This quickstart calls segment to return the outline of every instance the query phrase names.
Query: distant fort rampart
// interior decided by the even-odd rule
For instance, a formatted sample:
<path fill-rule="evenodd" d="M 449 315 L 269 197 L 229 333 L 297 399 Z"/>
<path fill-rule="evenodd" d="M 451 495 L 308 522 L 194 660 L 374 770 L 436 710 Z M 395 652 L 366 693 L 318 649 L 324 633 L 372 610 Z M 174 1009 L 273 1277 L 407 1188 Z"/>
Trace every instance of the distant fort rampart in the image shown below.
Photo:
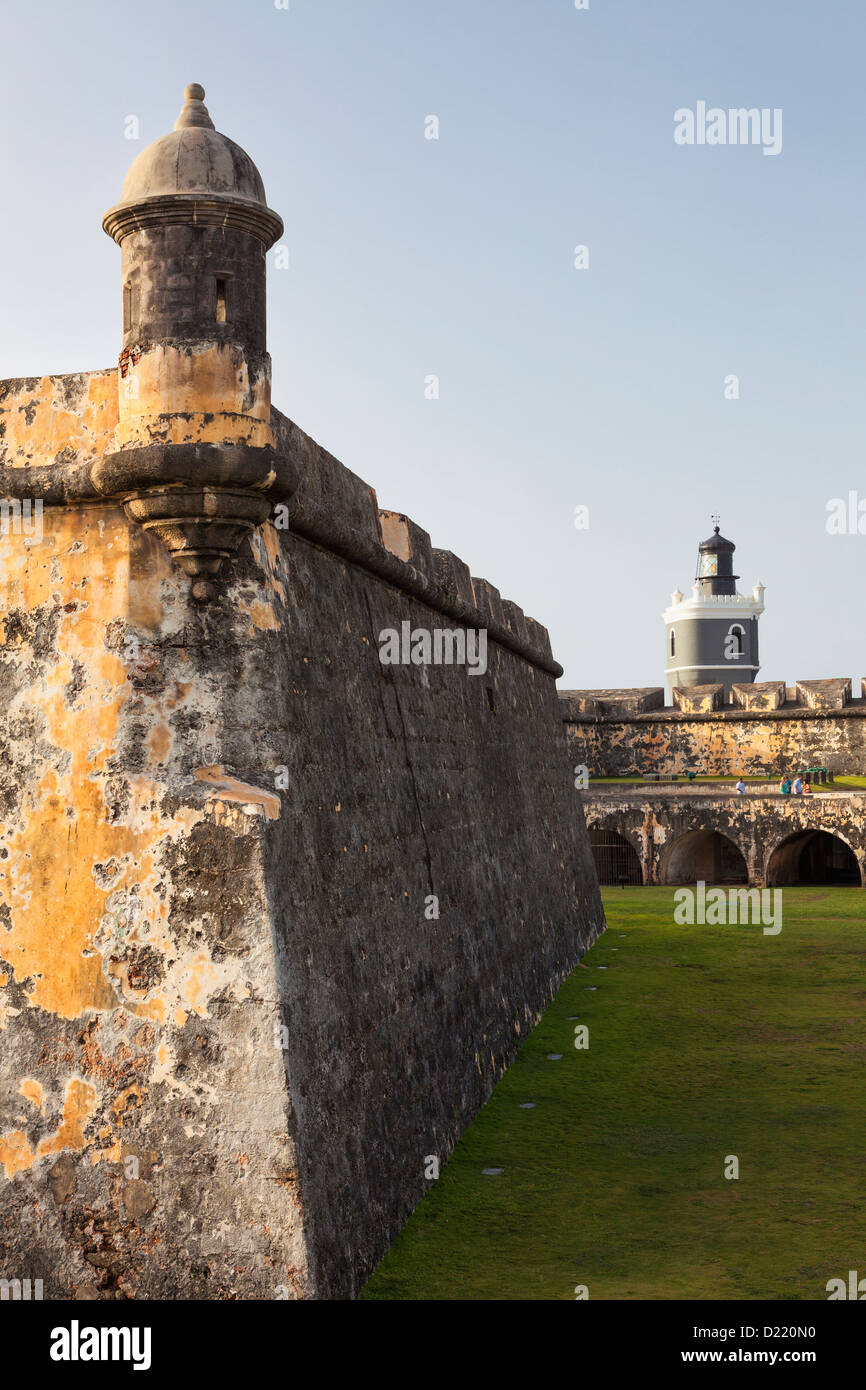
<path fill-rule="evenodd" d="M 866 697 L 853 698 L 850 677 L 821 680 L 799 680 L 791 687 L 782 682 L 734 685 L 732 704 L 724 704 L 722 685 L 702 685 L 674 691 L 675 705 L 666 707 L 663 688 L 559 691 L 560 704 L 573 763 L 586 765 L 594 777 L 684 776 L 689 773 L 717 776 L 781 777 L 786 772 L 822 766 L 837 775 L 861 775 L 866 769 Z"/>

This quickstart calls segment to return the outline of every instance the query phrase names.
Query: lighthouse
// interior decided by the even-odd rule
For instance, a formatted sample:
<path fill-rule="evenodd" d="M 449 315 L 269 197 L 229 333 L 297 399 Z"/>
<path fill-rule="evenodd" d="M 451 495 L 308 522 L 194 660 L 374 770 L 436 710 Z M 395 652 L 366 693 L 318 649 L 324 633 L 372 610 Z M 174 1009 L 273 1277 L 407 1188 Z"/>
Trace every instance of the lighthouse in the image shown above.
<path fill-rule="evenodd" d="M 759 580 L 748 596 L 738 592 L 733 566 L 735 544 L 721 535 L 719 525 L 715 525 L 713 535 L 699 545 L 697 571 L 690 596 L 686 597 L 677 589 L 663 615 L 666 629 L 666 674 L 669 701 L 673 702 L 673 688 L 715 683 L 723 685 L 727 703 L 734 683 L 754 683 L 759 669 L 758 646 L 758 620 L 764 609 L 764 586 Z"/>

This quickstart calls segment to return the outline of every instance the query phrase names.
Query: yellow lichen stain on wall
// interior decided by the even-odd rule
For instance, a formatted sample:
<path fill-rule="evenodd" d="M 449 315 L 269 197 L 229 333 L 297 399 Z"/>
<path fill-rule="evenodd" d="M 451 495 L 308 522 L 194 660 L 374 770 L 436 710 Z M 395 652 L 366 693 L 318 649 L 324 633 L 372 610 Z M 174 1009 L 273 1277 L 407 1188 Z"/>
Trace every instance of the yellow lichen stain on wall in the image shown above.
<path fill-rule="evenodd" d="M 38 1081 L 31 1079 L 23 1079 L 19 1088 L 19 1093 L 29 1100 L 41 1110 L 43 1103 L 43 1092 L 42 1087 Z"/>
<path fill-rule="evenodd" d="M 90 1156 L 92 1165 L 95 1166 L 101 1162 L 118 1163 L 122 1162 L 123 1158 L 123 1139 L 117 1138 L 112 1144 L 102 1149 L 92 1150 Z M 101 1133 L 99 1137 L 105 1137 Z"/>
<path fill-rule="evenodd" d="M 142 1094 L 140 1085 L 134 1083 L 121 1092 L 114 1100 L 111 1107 L 114 1114 L 120 1120 L 131 1100 L 135 1099 L 138 1108 L 140 1109 L 142 1104 Z"/>
<path fill-rule="evenodd" d="M 38 1157 L 59 1152 L 66 1149 L 79 1150 L 84 1149 L 85 1143 L 83 1130 L 88 1120 L 96 1109 L 97 1095 L 95 1088 L 87 1083 L 73 1078 L 68 1084 L 62 1119 L 60 1127 L 55 1135 L 41 1141 L 37 1148 Z"/>
<path fill-rule="evenodd" d="M 126 697 L 126 673 L 122 660 L 93 635 L 123 611 L 125 585 L 120 581 L 128 527 L 115 510 L 102 514 L 114 550 L 108 553 L 96 527 L 96 509 L 45 509 L 43 541 L 27 547 L 12 535 L 0 538 L 4 610 L 55 609 L 59 662 L 49 678 L 34 681 L 26 692 L 26 706 L 44 728 L 44 737 L 65 760 L 64 772 L 48 763 L 34 769 L 31 784 L 22 789 L 21 819 L 5 833 L 10 857 L 0 866 L 0 891 L 11 912 L 11 929 L 4 948 L 18 979 L 33 977 L 30 1002 L 69 1019 L 89 1008 L 110 1008 L 118 1001 L 103 974 L 99 955 L 84 956 L 100 919 L 105 895 L 94 884 L 91 865 L 118 852 L 117 831 L 108 823 L 101 776 L 116 745 L 120 709 Z M 74 701 L 66 694 L 78 664 L 89 677 Z M 76 605 L 71 613 L 52 596 Z"/>
<path fill-rule="evenodd" d="M 288 578 L 287 566 L 280 543 L 278 532 L 273 522 L 268 520 L 254 532 L 251 538 L 251 545 L 254 557 L 259 566 L 267 575 L 270 587 L 284 603 L 287 597 L 285 583 Z"/>
<path fill-rule="evenodd" d="M 20 386 L 0 404 L 0 419 L 5 426 L 5 433 L 0 430 L 0 464 L 13 468 L 37 465 L 48 466 L 66 451 L 74 452 L 79 462 L 97 458 L 110 447 L 118 419 L 117 374 L 113 368 L 80 377 L 44 376 L 35 387 Z M 65 465 L 62 459 L 55 465 L 60 469 Z"/>
<path fill-rule="evenodd" d="M 250 536 L 250 544 L 253 557 L 258 566 L 267 577 L 266 597 L 250 600 L 239 598 L 236 607 L 250 619 L 250 636 L 255 635 L 255 631 L 281 631 L 282 625 L 275 609 L 276 599 L 286 602 L 286 583 L 288 579 L 288 572 L 276 529 L 272 521 L 267 521 Z"/>
<path fill-rule="evenodd" d="M 155 444 L 178 444 L 189 443 L 212 444 L 232 443 L 264 448 L 271 445 L 270 428 L 246 414 L 233 414 L 225 411 L 212 415 L 200 412 L 193 414 L 155 414 L 145 413 L 128 422 L 116 432 L 117 447 L 145 447 Z"/>
<path fill-rule="evenodd" d="M 236 607 L 250 618 L 251 635 L 256 631 L 277 631 L 281 630 L 281 625 L 274 611 L 272 604 L 262 600 L 247 601 L 239 598 Z"/>
<path fill-rule="evenodd" d="M 156 344 L 146 349 L 126 378 L 118 377 L 119 415 L 115 438 L 117 448 L 155 443 L 206 443 L 241 442 L 258 447 L 273 446 L 273 434 L 270 422 L 270 380 L 266 372 L 251 381 L 245 351 L 235 344 L 223 343 L 181 348 L 168 344 Z"/>
<path fill-rule="evenodd" d="M 118 746 L 121 716 L 131 691 L 121 653 L 105 646 L 105 630 L 126 611 L 129 527 L 119 508 L 46 508 L 44 539 L 32 547 L 11 535 L 0 538 L 4 611 L 52 609 L 56 617 L 59 661 L 51 676 L 34 682 L 19 699 L 44 727 L 44 738 L 60 756 L 34 769 L 31 784 L 22 789 L 20 820 L 4 832 L 10 857 L 0 862 L 0 898 L 11 908 L 10 931 L 4 938 L 4 953 L 18 979 L 31 979 L 28 1002 L 67 1019 L 117 1006 L 120 994 L 106 974 L 103 956 L 93 943 L 105 916 L 107 897 L 133 885 L 155 922 L 164 906 L 151 897 L 158 877 L 157 852 L 167 839 L 188 831 L 204 812 L 197 808 L 183 808 L 171 819 L 162 818 L 158 805 L 159 785 L 146 775 L 131 779 L 131 811 L 118 820 L 107 798 L 108 761 Z M 93 866 L 113 861 L 121 866 L 109 886 L 98 885 Z M 132 1001 L 131 1007 L 149 1016 L 162 1016 L 164 1005 Z M 87 679 L 70 698 L 74 675 L 84 670 Z"/>
<path fill-rule="evenodd" d="M 3 1167 L 7 1179 L 12 1178 L 16 1172 L 25 1170 L 31 1167 L 34 1160 L 34 1155 L 24 1131 L 14 1130 L 0 1137 L 0 1163 Z"/>
<path fill-rule="evenodd" d="M 66 1150 L 82 1150 L 85 1146 L 84 1128 L 97 1107 L 97 1092 L 93 1086 L 78 1079 L 71 1079 L 67 1085 L 62 1118 L 57 1132 L 40 1140 L 34 1152 L 24 1130 L 14 1130 L 0 1137 L 0 1162 L 3 1166 L 7 1178 L 12 1178 L 16 1172 L 28 1170 L 37 1159 Z"/>

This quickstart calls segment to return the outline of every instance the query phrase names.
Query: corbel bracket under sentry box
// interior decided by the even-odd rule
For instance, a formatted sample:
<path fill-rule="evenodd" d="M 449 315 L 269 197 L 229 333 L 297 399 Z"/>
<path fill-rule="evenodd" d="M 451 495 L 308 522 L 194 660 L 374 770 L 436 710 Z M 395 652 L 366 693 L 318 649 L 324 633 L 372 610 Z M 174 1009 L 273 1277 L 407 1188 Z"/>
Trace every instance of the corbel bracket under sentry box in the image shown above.
<path fill-rule="evenodd" d="M 235 444 L 180 443 L 127 448 L 106 454 L 91 467 L 92 486 L 101 497 L 119 499 L 129 520 L 156 534 L 191 580 L 192 597 L 206 603 L 218 593 L 215 581 L 225 561 L 235 553 L 245 537 L 268 518 L 275 503 L 287 502 L 297 489 L 297 473 L 290 461 L 270 448 Z"/>

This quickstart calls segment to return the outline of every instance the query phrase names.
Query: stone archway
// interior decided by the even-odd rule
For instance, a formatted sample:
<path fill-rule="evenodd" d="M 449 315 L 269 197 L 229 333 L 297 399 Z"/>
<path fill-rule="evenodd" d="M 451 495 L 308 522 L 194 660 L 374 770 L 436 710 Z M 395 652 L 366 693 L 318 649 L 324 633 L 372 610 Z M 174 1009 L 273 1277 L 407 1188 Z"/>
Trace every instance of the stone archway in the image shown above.
<path fill-rule="evenodd" d="M 597 826 L 588 829 L 589 839 L 600 885 L 620 885 L 624 882 L 640 886 L 643 882 L 643 870 L 639 854 L 627 838 L 617 830 Z"/>
<path fill-rule="evenodd" d="M 855 852 L 845 839 L 837 833 L 821 829 L 799 831 L 779 841 L 768 855 L 765 881 L 769 887 L 803 884 L 815 884 L 864 887 L 863 874 Z"/>
<path fill-rule="evenodd" d="M 662 884 L 690 884 L 702 881 L 709 883 L 747 884 L 749 880 L 748 864 L 745 855 L 732 838 L 712 828 L 702 828 L 683 833 L 666 849 L 659 867 L 659 879 Z"/>

